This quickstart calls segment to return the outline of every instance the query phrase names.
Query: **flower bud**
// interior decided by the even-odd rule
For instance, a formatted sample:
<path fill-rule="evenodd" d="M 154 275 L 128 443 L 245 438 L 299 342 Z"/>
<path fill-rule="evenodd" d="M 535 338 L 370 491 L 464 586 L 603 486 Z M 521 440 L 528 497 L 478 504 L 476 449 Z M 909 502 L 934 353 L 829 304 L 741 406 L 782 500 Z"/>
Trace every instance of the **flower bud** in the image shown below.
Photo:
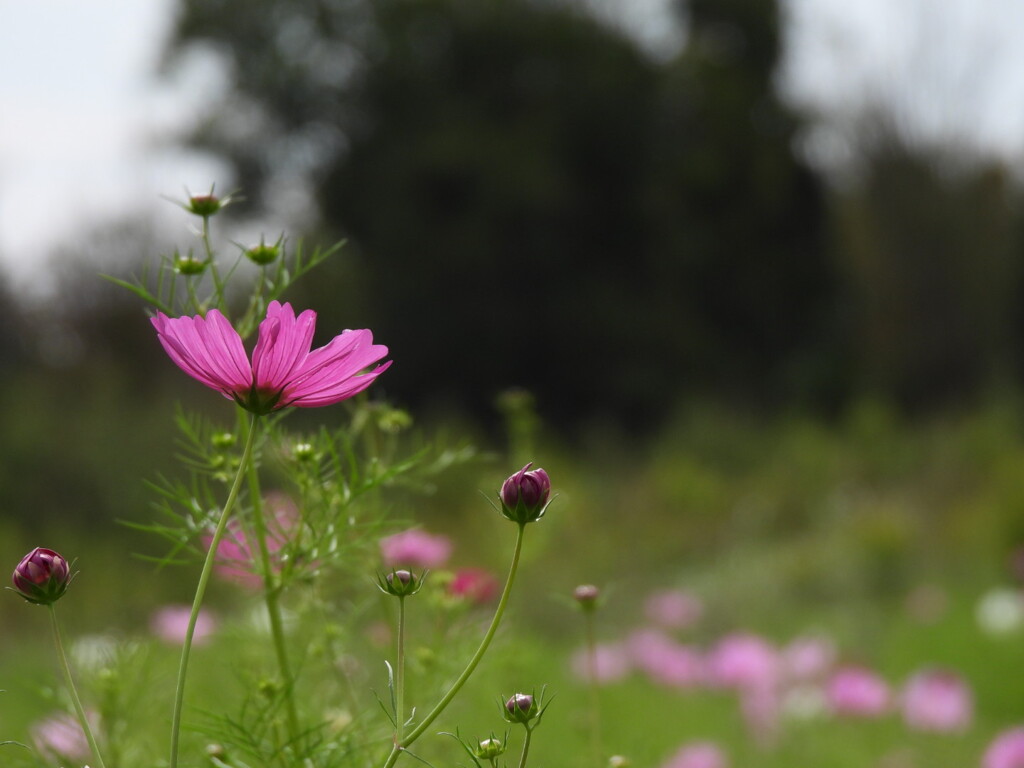
<path fill-rule="evenodd" d="M 533 719 L 539 714 L 539 708 L 533 695 L 521 693 L 516 693 L 505 702 L 505 719 L 509 722 L 526 724 Z"/>
<path fill-rule="evenodd" d="M 60 598 L 66 590 L 71 578 L 69 565 L 61 555 L 51 549 L 37 548 L 24 557 L 15 569 L 12 578 L 15 590 L 29 602 L 42 605 L 50 605 Z"/>
<path fill-rule="evenodd" d="M 596 608 L 600 595 L 600 590 L 597 586 L 590 584 L 576 586 L 573 593 L 573 598 L 584 612 L 591 612 Z"/>
<path fill-rule="evenodd" d="M 550 479 L 544 469 L 529 470 L 533 463 L 529 463 L 519 471 L 505 480 L 499 493 L 499 497 L 502 507 L 501 512 L 507 519 L 523 524 L 539 520 L 545 513 L 550 494 Z"/>
<path fill-rule="evenodd" d="M 400 598 L 415 594 L 422 587 L 424 574 L 418 577 L 409 570 L 393 570 L 382 578 L 378 577 L 379 588 L 384 592 Z"/>
<path fill-rule="evenodd" d="M 196 258 L 191 252 L 187 254 L 176 254 L 174 258 L 174 270 L 178 273 L 185 276 L 195 276 L 203 273 L 207 266 L 207 261 L 202 259 Z"/>
<path fill-rule="evenodd" d="M 506 748 L 502 741 L 493 737 L 486 739 L 479 742 L 478 746 L 473 750 L 473 754 L 479 759 L 486 760 L 494 760 L 505 752 Z"/>
<path fill-rule="evenodd" d="M 187 204 L 184 206 L 187 211 L 203 218 L 207 218 L 216 214 L 224 207 L 228 204 L 228 198 L 222 200 L 211 193 L 205 195 L 200 195 L 190 196 Z"/>
<path fill-rule="evenodd" d="M 251 247 L 245 250 L 246 257 L 255 264 L 259 266 L 266 266 L 277 260 L 281 251 L 280 247 L 281 241 L 273 244 L 266 244 L 262 239 L 259 244 Z"/>

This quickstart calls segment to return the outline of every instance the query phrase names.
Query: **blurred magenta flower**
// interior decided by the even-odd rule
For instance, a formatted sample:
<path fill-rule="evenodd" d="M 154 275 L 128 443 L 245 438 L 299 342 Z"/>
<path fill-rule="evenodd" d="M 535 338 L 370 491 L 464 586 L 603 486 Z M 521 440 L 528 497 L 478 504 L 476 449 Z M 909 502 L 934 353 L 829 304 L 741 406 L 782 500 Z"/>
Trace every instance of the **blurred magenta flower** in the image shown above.
<path fill-rule="evenodd" d="M 691 593 L 679 590 L 664 590 L 655 592 L 648 597 L 645 603 L 645 615 L 648 620 L 659 626 L 670 629 L 683 629 L 693 626 L 703 615 L 704 606 L 700 599 Z"/>
<path fill-rule="evenodd" d="M 622 644 L 598 644 L 593 649 L 593 655 L 587 647 L 581 648 L 573 653 L 570 664 L 574 675 L 581 680 L 592 680 L 598 683 L 611 683 L 622 679 L 630 672 L 632 665 L 629 651 Z"/>
<path fill-rule="evenodd" d="M 80 762 L 89 760 L 92 754 L 90 746 L 81 725 L 75 717 L 67 713 L 56 713 L 32 724 L 29 729 L 31 739 L 37 751 L 48 759 L 58 762 Z M 98 715 L 93 711 L 85 713 L 91 728 L 95 730 L 98 725 Z"/>
<path fill-rule="evenodd" d="M 863 667 L 850 666 L 837 670 L 828 680 L 825 690 L 826 700 L 831 711 L 836 714 L 866 717 L 874 717 L 882 715 L 888 711 L 891 701 L 890 687 L 880 675 Z"/>
<path fill-rule="evenodd" d="M 775 647 L 762 638 L 755 635 L 743 633 L 734 633 L 721 638 L 708 655 L 707 662 L 709 679 L 712 684 L 723 687 L 737 688 L 773 686 L 777 684 L 781 670 L 779 654 Z"/>
<path fill-rule="evenodd" d="M 450 539 L 442 535 L 433 535 L 419 529 L 411 529 L 381 539 L 380 548 L 384 564 L 389 568 L 403 567 L 424 569 L 441 567 L 446 563 L 451 554 L 453 546 Z"/>
<path fill-rule="evenodd" d="M 973 697 L 970 689 L 963 679 L 950 671 L 940 670 L 925 670 L 913 675 L 904 686 L 901 700 L 904 719 L 908 726 L 917 730 L 941 732 L 952 732 L 963 731 L 970 725 L 973 714 Z"/>
<path fill-rule="evenodd" d="M 191 606 L 182 604 L 164 606 L 153 613 L 150 618 L 149 625 L 150 631 L 159 639 L 169 644 L 180 645 L 184 642 L 191 612 Z M 201 609 L 198 615 L 192 642 L 196 645 L 201 645 L 211 638 L 216 628 L 217 622 L 213 614 L 205 609 Z"/>
<path fill-rule="evenodd" d="M 532 462 L 525 465 L 522 469 L 505 480 L 499 492 L 499 497 L 502 507 L 501 512 L 507 519 L 523 524 L 539 520 L 545 513 L 551 490 L 549 475 L 542 469 L 531 470 Z"/>
<path fill-rule="evenodd" d="M 227 524 L 225 534 L 218 546 L 214 570 L 220 577 L 249 589 L 258 590 L 263 586 L 263 579 L 260 573 L 260 552 L 256 542 L 251 540 L 238 519 L 232 519 Z M 299 513 L 294 503 L 286 496 L 279 494 L 269 494 L 263 501 L 266 526 L 266 542 L 272 566 L 276 571 L 281 565 L 281 550 L 289 540 L 299 521 Z M 212 532 L 204 536 L 204 546 L 208 547 L 212 540 Z"/>
<path fill-rule="evenodd" d="M 628 641 L 629 653 L 634 665 L 641 670 L 655 683 L 678 688 L 690 688 L 706 682 L 706 668 L 702 655 L 692 647 L 679 643 L 659 630 L 642 630 L 632 634 Z"/>
<path fill-rule="evenodd" d="M 728 768 L 729 762 L 724 752 L 715 743 L 704 741 L 697 741 L 684 745 L 662 765 L 662 768 Z"/>
<path fill-rule="evenodd" d="M 25 555 L 13 571 L 12 580 L 15 590 L 25 599 L 33 604 L 49 605 L 57 601 L 65 592 L 71 579 L 69 563 L 58 553 L 49 549 L 37 547 Z"/>
<path fill-rule="evenodd" d="M 487 570 L 476 568 L 463 568 L 456 571 L 448 586 L 449 594 L 466 599 L 475 604 L 480 605 L 494 600 L 498 594 L 500 585 L 496 577 Z"/>
<path fill-rule="evenodd" d="M 162 313 L 151 319 L 160 342 L 171 358 L 184 372 L 256 414 L 264 414 L 287 406 L 314 407 L 330 405 L 354 396 L 368 387 L 392 363 L 386 362 L 371 370 L 364 370 L 387 355 L 387 347 L 373 344 L 370 330 L 346 330 L 323 347 L 310 351 L 315 325 L 316 313 L 308 309 L 296 317 L 290 304 L 272 301 L 261 324 L 250 364 L 240 336 L 225 317 L 216 309 L 209 310 L 205 316 L 170 318 Z"/>
<path fill-rule="evenodd" d="M 1019 726 L 1002 732 L 990 743 L 983 756 L 981 763 L 981 768 L 1024 768 L 1024 726 Z"/>

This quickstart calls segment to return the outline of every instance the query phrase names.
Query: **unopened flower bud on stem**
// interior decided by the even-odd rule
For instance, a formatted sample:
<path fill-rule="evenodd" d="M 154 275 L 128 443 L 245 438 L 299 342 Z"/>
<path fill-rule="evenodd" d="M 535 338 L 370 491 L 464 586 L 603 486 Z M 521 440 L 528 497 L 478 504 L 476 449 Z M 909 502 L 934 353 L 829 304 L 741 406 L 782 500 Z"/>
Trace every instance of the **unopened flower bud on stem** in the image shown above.
<path fill-rule="evenodd" d="M 532 462 L 525 466 L 518 472 L 506 479 L 499 492 L 502 514 L 508 519 L 521 524 L 538 521 L 544 514 L 549 502 L 551 486 L 548 474 L 541 468 L 531 470 Z"/>
<path fill-rule="evenodd" d="M 58 553 L 49 549 L 37 547 L 23 558 L 13 572 L 12 579 L 15 590 L 29 602 L 41 605 L 51 605 L 63 596 L 71 580 L 70 567 L 67 561 Z"/>

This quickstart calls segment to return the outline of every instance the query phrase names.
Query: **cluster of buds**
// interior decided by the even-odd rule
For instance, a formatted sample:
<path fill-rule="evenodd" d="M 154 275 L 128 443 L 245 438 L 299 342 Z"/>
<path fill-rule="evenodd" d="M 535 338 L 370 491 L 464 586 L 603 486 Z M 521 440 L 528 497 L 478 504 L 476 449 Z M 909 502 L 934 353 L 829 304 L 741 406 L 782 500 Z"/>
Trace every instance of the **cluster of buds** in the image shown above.
<path fill-rule="evenodd" d="M 378 587 L 385 593 L 401 598 L 416 594 L 422 588 L 426 574 L 426 571 L 418 576 L 411 571 L 404 570 L 394 570 L 382 576 L 378 575 Z"/>
<path fill-rule="evenodd" d="M 539 520 L 545 514 L 549 501 L 551 486 L 548 474 L 541 468 L 531 470 L 532 463 L 528 463 L 520 471 L 506 479 L 498 493 L 501 504 L 501 513 L 508 519 L 522 525 Z"/>
<path fill-rule="evenodd" d="M 49 549 L 37 547 L 23 558 L 13 572 L 12 579 L 15 590 L 29 602 L 41 605 L 51 605 L 63 596 L 71 580 L 70 565 L 59 553 Z"/>

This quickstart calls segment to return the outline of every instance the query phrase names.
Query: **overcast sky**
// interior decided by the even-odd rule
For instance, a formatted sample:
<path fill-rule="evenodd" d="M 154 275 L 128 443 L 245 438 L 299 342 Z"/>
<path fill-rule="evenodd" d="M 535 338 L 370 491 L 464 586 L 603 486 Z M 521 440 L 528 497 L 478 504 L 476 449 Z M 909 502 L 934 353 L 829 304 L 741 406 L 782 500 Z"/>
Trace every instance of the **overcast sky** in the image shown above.
<path fill-rule="evenodd" d="M 218 82 L 199 62 L 176 84 L 155 84 L 152 74 L 175 9 L 175 0 L 0 0 L 0 257 L 13 265 L 15 280 L 30 274 L 35 256 L 114 212 L 172 211 L 160 196 L 205 190 L 223 171 L 207 159 L 159 148 L 159 140 L 192 121 Z M 925 135 L 955 135 L 1018 163 L 1024 152 L 1024 0 L 785 0 L 790 56 L 779 75 L 787 93 L 795 101 L 837 122 L 866 92 L 899 111 Z M 668 0 L 589 0 L 608 19 L 617 20 L 658 52 L 670 51 L 678 35 L 664 11 Z M 834 140 L 825 130 L 818 148 Z"/>

